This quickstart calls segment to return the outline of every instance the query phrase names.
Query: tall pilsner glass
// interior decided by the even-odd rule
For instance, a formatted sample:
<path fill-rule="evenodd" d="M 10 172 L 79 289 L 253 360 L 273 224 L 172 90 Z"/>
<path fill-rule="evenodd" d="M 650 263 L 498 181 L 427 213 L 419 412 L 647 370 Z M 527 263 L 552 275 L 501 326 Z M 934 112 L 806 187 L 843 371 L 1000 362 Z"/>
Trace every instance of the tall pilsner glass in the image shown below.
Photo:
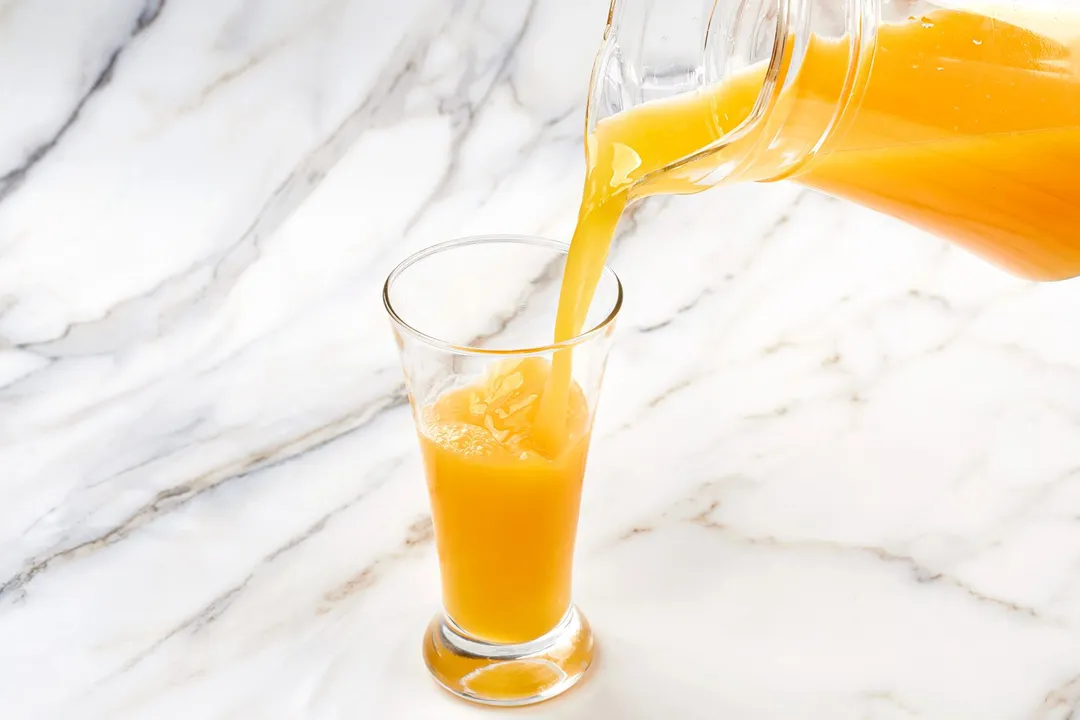
<path fill-rule="evenodd" d="M 519 705 L 542 701 L 563 692 L 581 678 L 593 658 L 593 638 L 588 624 L 571 602 L 571 578 L 580 500 L 592 425 L 622 291 L 618 278 L 606 267 L 582 334 L 563 343 L 552 344 L 555 314 L 568 245 L 538 237 L 483 236 L 450 241 L 415 254 L 396 268 L 385 282 L 384 298 L 400 353 L 427 478 L 441 574 L 443 609 L 433 620 L 424 639 L 423 656 L 433 677 L 448 690 L 467 699 L 495 705 Z M 547 388 L 552 358 L 557 352 L 572 355 L 573 383 L 567 390 L 566 415 L 556 446 L 542 441 L 534 427 L 540 398 Z"/>

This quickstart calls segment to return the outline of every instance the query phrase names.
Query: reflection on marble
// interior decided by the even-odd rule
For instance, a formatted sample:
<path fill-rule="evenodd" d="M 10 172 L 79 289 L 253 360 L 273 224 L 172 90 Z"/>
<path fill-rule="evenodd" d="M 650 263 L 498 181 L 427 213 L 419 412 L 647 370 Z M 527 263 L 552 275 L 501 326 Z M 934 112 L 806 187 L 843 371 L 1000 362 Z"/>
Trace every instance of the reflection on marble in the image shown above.
<path fill-rule="evenodd" d="M 581 114 L 589 65 L 606 9 L 603 0 L 428 1 L 112 0 L 103 3 L 0 1 L 0 86 L 19 108 L 0 117 L 0 716 L 7 718 L 458 718 L 486 716 L 436 690 L 421 665 L 418 641 L 439 594 L 417 449 L 377 288 L 390 267 L 408 252 L 451 236 L 500 231 L 568 237 L 581 176 Z M 580 536 L 576 593 L 601 638 L 602 658 L 589 682 L 563 699 L 519 714 L 555 718 L 1072 718 L 1080 700 L 1080 283 L 1031 286 L 895 222 L 791 186 L 743 186 L 640 205 L 623 225 L 611 260 L 629 290 L 595 436 Z"/>

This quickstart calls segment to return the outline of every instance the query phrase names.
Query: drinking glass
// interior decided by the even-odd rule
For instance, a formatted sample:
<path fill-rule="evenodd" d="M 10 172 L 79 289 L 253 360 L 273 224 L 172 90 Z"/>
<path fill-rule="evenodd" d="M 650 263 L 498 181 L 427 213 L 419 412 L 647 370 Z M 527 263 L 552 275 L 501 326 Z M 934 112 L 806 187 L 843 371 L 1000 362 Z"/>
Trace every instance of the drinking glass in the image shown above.
<path fill-rule="evenodd" d="M 587 621 L 571 602 L 571 573 L 581 491 L 591 429 L 616 318 L 622 302 L 622 286 L 613 271 L 605 267 L 581 335 L 564 342 L 552 343 L 555 316 L 568 246 L 544 238 L 502 235 L 465 238 L 440 244 L 409 257 L 390 273 L 382 294 L 398 346 L 425 467 L 441 575 L 443 609 L 429 624 L 422 651 L 430 673 L 446 689 L 466 699 L 494 705 L 524 705 L 561 694 L 581 678 L 593 657 L 593 637 Z M 549 369 L 556 355 L 572 367 L 562 438 L 556 447 L 541 442 L 531 426 L 545 391 L 560 392 L 548 387 Z"/>

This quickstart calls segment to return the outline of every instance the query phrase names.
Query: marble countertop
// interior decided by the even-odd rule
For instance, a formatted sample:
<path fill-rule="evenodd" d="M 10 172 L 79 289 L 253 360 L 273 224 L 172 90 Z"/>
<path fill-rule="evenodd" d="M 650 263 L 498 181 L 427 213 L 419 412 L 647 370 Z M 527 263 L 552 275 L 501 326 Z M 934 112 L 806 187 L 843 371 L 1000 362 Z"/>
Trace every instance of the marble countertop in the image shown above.
<path fill-rule="evenodd" d="M 446 238 L 490 231 L 569 237 L 582 176 L 582 115 L 588 72 L 606 12 L 606 0 L 312 0 L 57 0 L 0 0 L 0 238 L 0 718 L 480 718 L 494 715 L 451 699 L 428 679 L 419 654 L 421 633 L 438 603 L 437 570 L 419 458 L 393 344 L 377 293 L 386 272 L 407 253 Z M 789 185 L 736 187 L 640 204 L 622 226 L 611 260 L 628 289 L 590 459 L 577 559 L 575 596 L 597 630 L 602 655 L 589 680 L 564 698 L 517 714 L 548 718 L 1068 719 L 1080 710 L 1080 282 L 1032 286 L 891 220 Z"/>

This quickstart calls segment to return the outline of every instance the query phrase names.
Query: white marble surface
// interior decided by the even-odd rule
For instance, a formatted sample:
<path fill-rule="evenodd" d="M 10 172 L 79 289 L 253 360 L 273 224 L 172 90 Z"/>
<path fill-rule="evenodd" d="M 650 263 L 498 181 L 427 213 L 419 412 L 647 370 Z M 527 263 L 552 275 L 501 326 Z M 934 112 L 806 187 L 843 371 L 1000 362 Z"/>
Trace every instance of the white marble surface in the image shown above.
<path fill-rule="evenodd" d="M 492 716 L 445 696 L 424 675 L 418 641 L 439 596 L 425 492 L 393 344 L 376 293 L 384 274 L 404 254 L 447 237 L 496 231 L 569 236 L 581 177 L 581 117 L 589 67 L 606 9 L 604 0 L 316 0 L 0 1 L 0 378 L 0 718 L 463 718 Z M 641 205 L 624 225 L 611 261 L 629 289 L 595 436 L 577 556 L 576 596 L 599 632 L 602 656 L 589 681 L 565 698 L 517 714 L 544 718 L 1068 719 L 1080 709 L 1080 282 L 1036 286 L 1015 280 L 936 240 L 860 209 L 783 185 L 739 187 Z"/>

